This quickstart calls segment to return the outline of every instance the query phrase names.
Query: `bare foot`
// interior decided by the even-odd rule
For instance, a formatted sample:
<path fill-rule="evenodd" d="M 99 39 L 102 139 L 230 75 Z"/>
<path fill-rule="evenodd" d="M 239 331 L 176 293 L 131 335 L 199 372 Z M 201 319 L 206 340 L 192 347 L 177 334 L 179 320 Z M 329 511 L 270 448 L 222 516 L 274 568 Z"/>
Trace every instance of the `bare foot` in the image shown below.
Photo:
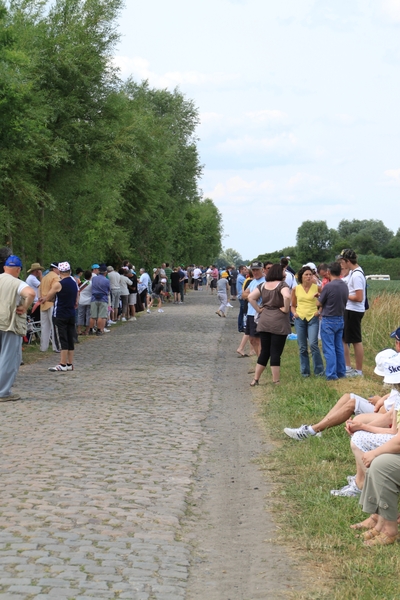
<path fill-rule="evenodd" d="M 351 525 L 350 528 L 355 530 L 366 529 L 370 529 L 374 528 L 377 522 L 377 518 L 376 520 L 373 516 L 371 516 L 361 522 Z"/>

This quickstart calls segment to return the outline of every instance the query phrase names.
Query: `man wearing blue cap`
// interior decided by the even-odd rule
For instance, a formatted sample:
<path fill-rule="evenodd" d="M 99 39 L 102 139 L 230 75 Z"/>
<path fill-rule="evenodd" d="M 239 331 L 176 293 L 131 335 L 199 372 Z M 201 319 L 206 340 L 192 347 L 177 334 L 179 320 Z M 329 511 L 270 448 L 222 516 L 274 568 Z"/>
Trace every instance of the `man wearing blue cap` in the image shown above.
<path fill-rule="evenodd" d="M 26 313 L 35 298 L 35 291 L 24 282 L 18 279 L 22 266 L 22 261 L 18 256 L 12 255 L 5 260 L 4 271 L 0 276 L 0 402 L 19 400 L 21 396 L 11 393 L 11 388 L 15 380 L 22 357 L 22 336 L 26 335 L 27 326 L 26 319 Z"/>

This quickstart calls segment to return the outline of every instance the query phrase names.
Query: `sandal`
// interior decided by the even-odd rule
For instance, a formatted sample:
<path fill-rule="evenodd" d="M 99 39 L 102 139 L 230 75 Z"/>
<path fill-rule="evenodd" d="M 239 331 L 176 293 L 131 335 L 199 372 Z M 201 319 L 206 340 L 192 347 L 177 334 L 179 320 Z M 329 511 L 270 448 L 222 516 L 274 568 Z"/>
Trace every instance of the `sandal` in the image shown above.
<path fill-rule="evenodd" d="M 363 539 L 366 541 L 370 540 L 376 537 L 381 534 L 381 531 L 378 531 L 375 527 L 371 529 L 362 534 Z"/>
<path fill-rule="evenodd" d="M 364 524 L 364 522 L 359 522 L 361 523 L 357 523 L 350 526 L 351 529 L 356 530 L 371 529 L 371 527 L 367 525 Z M 377 522 L 377 520 L 373 518 L 372 514 L 369 518 L 370 519 L 371 519 L 374 524 L 373 528 Z"/>
<path fill-rule="evenodd" d="M 241 352 L 237 350 L 238 358 L 248 357 L 249 355 L 243 352 Z"/>
<path fill-rule="evenodd" d="M 380 534 L 372 539 L 369 540 L 364 542 L 364 546 L 371 547 L 371 546 L 375 546 L 388 545 L 393 544 L 398 541 L 399 537 L 399 534 L 393 535 L 395 536 L 390 536 L 384 533 L 380 533 Z"/>
<path fill-rule="evenodd" d="M 259 380 L 253 379 L 251 383 L 250 384 L 251 387 L 258 386 L 259 384 Z"/>

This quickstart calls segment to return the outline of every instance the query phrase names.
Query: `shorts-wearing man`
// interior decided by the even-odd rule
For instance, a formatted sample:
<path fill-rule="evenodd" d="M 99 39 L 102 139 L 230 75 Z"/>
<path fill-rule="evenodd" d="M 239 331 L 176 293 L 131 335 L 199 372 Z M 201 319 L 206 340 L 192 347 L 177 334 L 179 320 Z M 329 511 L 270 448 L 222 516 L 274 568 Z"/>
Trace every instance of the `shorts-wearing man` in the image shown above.
<path fill-rule="evenodd" d="M 246 333 L 249 337 L 249 341 L 257 356 L 260 354 L 260 340 L 257 334 L 255 320 L 254 320 L 256 312 L 253 306 L 249 304 L 248 306 L 246 324 Z M 243 299 L 248 299 L 249 294 L 259 285 L 265 282 L 265 278 L 263 270 L 263 264 L 257 260 L 251 263 L 249 268 L 252 270 L 254 278 L 250 283 L 246 290 L 242 294 Z"/>
<path fill-rule="evenodd" d="M 12 255 L 6 259 L 3 269 L 4 271 L 0 276 L 0 402 L 20 400 L 20 395 L 11 393 L 11 388 L 15 380 L 22 359 L 22 338 L 26 333 L 26 311 L 35 299 L 35 290 L 26 283 L 18 279 L 22 266 L 22 262 L 18 256 Z"/>
<path fill-rule="evenodd" d="M 343 340 L 346 365 L 346 376 L 362 376 L 362 372 L 363 358 L 364 354 L 362 340 L 361 322 L 365 312 L 365 296 L 366 280 L 362 269 L 357 263 L 357 255 L 352 249 L 346 249 L 341 252 L 338 259 L 343 269 L 349 269 L 349 273 L 344 279 L 348 287 L 348 298 L 344 318 L 344 329 Z M 349 344 L 352 344 L 354 348 L 356 368 L 352 370 L 350 356 Z"/>
<path fill-rule="evenodd" d="M 107 266 L 103 264 L 99 266 L 99 273 L 97 277 L 92 277 L 92 287 L 91 310 L 90 326 L 91 330 L 95 325 L 96 320 L 97 322 L 97 328 L 96 335 L 100 336 L 103 335 L 108 316 L 108 298 L 110 291 L 110 281 L 106 278 L 107 270 Z"/>

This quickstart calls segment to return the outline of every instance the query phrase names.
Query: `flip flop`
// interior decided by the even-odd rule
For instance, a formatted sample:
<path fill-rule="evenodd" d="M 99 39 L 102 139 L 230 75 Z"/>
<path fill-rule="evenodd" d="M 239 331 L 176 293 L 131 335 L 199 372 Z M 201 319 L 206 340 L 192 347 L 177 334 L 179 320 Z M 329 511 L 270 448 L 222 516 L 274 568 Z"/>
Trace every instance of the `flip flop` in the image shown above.
<path fill-rule="evenodd" d="M 242 358 L 250 356 L 249 355 L 245 353 L 241 353 L 237 351 L 236 351 L 238 355 L 238 358 Z"/>

